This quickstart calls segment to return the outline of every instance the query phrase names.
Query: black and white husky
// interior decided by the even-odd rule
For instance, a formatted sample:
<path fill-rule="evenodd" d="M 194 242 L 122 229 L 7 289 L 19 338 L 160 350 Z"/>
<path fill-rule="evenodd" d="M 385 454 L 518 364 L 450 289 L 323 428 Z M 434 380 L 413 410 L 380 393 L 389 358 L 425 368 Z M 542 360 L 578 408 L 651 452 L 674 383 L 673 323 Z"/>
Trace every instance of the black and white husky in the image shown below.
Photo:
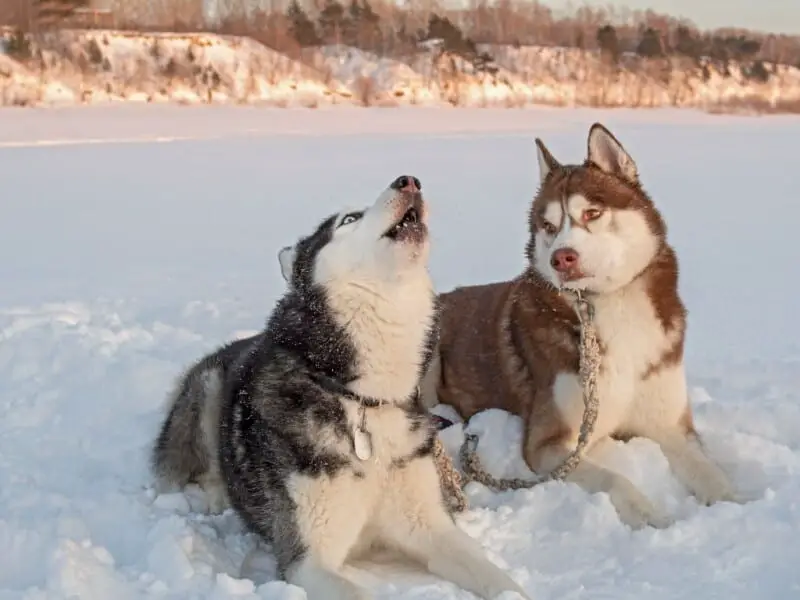
<path fill-rule="evenodd" d="M 437 429 L 419 402 L 416 391 L 438 336 L 438 316 L 435 295 L 427 268 L 429 245 L 426 208 L 417 178 L 401 176 L 369 208 L 339 212 L 325 219 L 314 232 L 278 254 L 289 289 L 278 303 L 262 333 L 226 346 L 192 366 L 180 383 L 153 452 L 153 466 L 163 488 L 197 481 L 213 497 L 216 511 L 229 502 L 247 526 L 272 545 L 281 577 L 305 589 L 310 600 L 370 599 L 371 594 L 346 576 L 345 563 L 375 546 L 389 547 L 416 559 L 431 572 L 489 600 L 508 590 L 527 596 L 509 576 L 486 558 L 479 544 L 456 526 L 446 507 L 432 453 Z"/>

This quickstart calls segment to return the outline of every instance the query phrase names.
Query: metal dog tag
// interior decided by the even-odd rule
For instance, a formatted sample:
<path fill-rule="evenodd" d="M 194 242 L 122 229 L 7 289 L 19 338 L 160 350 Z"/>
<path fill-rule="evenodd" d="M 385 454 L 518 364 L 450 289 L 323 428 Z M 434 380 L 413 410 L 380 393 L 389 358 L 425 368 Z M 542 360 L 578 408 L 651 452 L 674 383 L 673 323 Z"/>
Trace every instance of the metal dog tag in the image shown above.
<path fill-rule="evenodd" d="M 354 447 L 356 456 L 363 461 L 369 460 L 372 455 L 372 445 L 370 433 L 361 427 L 357 427 L 354 432 Z"/>

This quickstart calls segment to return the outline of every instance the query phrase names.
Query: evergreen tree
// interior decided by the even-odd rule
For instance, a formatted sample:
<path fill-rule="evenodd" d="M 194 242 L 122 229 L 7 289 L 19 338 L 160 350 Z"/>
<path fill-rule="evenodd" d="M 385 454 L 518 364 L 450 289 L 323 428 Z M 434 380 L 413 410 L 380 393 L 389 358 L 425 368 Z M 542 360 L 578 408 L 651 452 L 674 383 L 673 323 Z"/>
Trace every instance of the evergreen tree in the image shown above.
<path fill-rule="evenodd" d="M 361 23 L 363 13 L 363 9 L 361 5 L 358 0 L 351 0 L 350 7 L 349 5 L 347 19 L 352 23 L 357 25 Z"/>
<path fill-rule="evenodd" d="M 499 70 L 492 56 L 486 52 L 479 52 L 476 43 L 462 32 L 455 24 L 446 17 L 442 17 L 434 13 L 429 17 L 428 32 L 420 37 L 426 40 L 437 39 L 442 40 L 442 49 L 446 52 L 459 56 L 471 63 L 475 71 L 493 74 Z"/>
<path fill-rule="evenodd" d="M 761 42 L 754 40 L 745 38 L 742 36 L 738 37 L 735 44 L 737 47 L 737 53 L 740 60 L 747 59 L 752 59 L 761 49 Z"/>
<path fill-rule="evenodd" d="M 343 38 L 345 34 L 345 8 L 336 0 L 327 0 L 325 5 L 321 11 L 318 19 L 318 23 L 322 39 L 326 44 L 339 44 L 344 42 Z"/>
<path fill-rule="evenodd" d="M 637 46 L 637 53 L 641 56 L 649 58 L 653 58 L 663 56 L 664 53 L 660 36 L 658 32 L 652 28 L 649 27 L 644 30 Z"/>
<path fill-rule="evenodd" d="M 344 43 L 366 50 L 377 51 L 382 42 L 382 34 L 379 25 L 379 18 L 367 0 L 351 0 L 345 24 Z"/>
<path fill-rule="evenodd" d="M 725 39 L 719 36 L 711 36 L 708 42 L 708 54 L 712 59 L 724 62 L 726 62 L 731 58 L 729 54 L 729 49 Z"/>
<path fill-rule="evenodd" d="M 616 30 L 612 25 L 606 25 L 598 29 L 597 36 L 597 42 L 601 52 L 609 58 L 615 63 L 617 62 L 620 54 L 619 43 Z"/>
<path fill-rule="evenodd" d="M 292 36 L 301 47 L 316 46 L 321 43 L 313 22 L 299 4 L 298 0 L 292 0 L 287 9 L 286 16 L 290 24 L 290 32 Z"/>
<path fill-rule="evenodd" d="M 461 30 L 446 17 L 442 17 L 434 13 L 429 17 L 428 31 L 425 39 L 441 39 L 443 43 L 443 49 L 471 60 L 477 57 L 478 52 L 474 41 L 465 36 Z"/>
<path fill-rule="evenodd" d="M 357 0 L 352 0 L 349 6 L 343 21 L 342 28 L 342 43 L 350 46 L 359 47 L 358 41 L 362 18 L 362 14 L 361 7 Z"/>
<path fill-rule="evenodd" d="M 675 53 L 694 58 L 698 58 L 700 53 L 700 42 L 694 36 L 688 27 L 681 25 L 676 29 L 675 36 Z"/>

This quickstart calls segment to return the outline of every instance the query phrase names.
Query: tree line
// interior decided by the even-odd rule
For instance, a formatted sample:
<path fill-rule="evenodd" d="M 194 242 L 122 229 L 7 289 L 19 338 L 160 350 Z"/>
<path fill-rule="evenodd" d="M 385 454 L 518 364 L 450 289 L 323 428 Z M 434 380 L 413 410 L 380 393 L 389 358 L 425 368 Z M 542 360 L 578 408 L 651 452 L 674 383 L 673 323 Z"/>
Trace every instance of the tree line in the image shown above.
<path fill-rule="evenodd" d="M 332 44 L 344 44 L 385 56 L 397 57 L 414 51 L 420 42 L 433 39 L 440 40 L 444 49 L 474 61 L 487 60 L 477 49 L 477 44 L 542 45 L 600 51 L 610 62 L 617 62 L 626 54 L 652 59 L 677 56 L 699 61 L 703 56 L 722 63 L 733 60 L 763 65 L 763 61 L 800 66 L 800 37 L 733 29 L 701 31 L 689 21 L 650 11 L 613 10 L 583 6 L 570 13 L 557 14 L 550 7 L 526 0 L 474 0 L 464 9 L 447 8 L 433 0 L 420 1 L 403 5 L 387 0 L 268 0 L 256 4 L 232 0 L 218 0 L 210 6 L 207 0 L 113 0 L 111 4 L 119 28 L 185 31 L 210 31 L 250 36 L 280 51 L 297 56 L 303 48 Z M 4 0 L 0 9 L 0 22 L 19 27 L 52 26 L 60 21 L 68 22 L 71 11 L 89 4 L 89 0 Z"/>

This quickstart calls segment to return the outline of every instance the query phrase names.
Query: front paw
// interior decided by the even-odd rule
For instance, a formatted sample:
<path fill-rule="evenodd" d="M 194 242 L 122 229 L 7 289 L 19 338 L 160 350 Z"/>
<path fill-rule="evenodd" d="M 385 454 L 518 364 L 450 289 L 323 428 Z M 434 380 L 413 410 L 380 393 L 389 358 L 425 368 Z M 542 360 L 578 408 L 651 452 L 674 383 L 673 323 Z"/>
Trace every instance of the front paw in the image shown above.
<path fill-rule="evenodd" d="M 720 502 L 730 502 L 742 504 L 747 501 L 744 497 L 737 494 L 728 480 L 721 475 L 716 477 L 711 477 L 696 485 L 692 486 L 691 492 L 700 504 L 707 506 Z"/>
<path fill-rule="evenodd" d="M 662 529 L 672 525 L 672 519 L 660 510 L 643 494 L 628 481 L 616 483 L 609 492 L 611 500 L 616 509 L 621 521 L 633 529 L 639 529 L 649 526 Z"/>
<path fill-rule="evenodd" d="M 485 598 L 496 600 L 532 600 L 531 596 L 526 593 L 521 586 L 508 577 L 506 581 L 498 581 L 496 585 L 490 586 L 494 591 L 488 589 L 481 595 Z"/>
<path fill-rule="evenodd" d="M 672 524 L 672 519 L 668 516 L 658 510 L 650 503 L 647 504 L 635 502 L 619 502 L 615 507 L 622 522 L 633 529 L 641 529 L 648 526 L 658 529 L 664 529 L 668 527 Z"/>
<path fill-rule="evenodd" d="M 208 477 L 201 477 L 199 483 L 200 487 L 204 490 L 208 504 L 208 509 L 210 514 L 221 514 L 229 507 L 229 503 L 225 486 L 221 479 L 214 477 L 206 476 Z"/>
<path fill-rule="evenodd" d="M 221 514 L 230 506 L 224 488 L 216 488 L 216 489 L 208 490 L 207 493 L 209 505 L 209 514 Z"/>

